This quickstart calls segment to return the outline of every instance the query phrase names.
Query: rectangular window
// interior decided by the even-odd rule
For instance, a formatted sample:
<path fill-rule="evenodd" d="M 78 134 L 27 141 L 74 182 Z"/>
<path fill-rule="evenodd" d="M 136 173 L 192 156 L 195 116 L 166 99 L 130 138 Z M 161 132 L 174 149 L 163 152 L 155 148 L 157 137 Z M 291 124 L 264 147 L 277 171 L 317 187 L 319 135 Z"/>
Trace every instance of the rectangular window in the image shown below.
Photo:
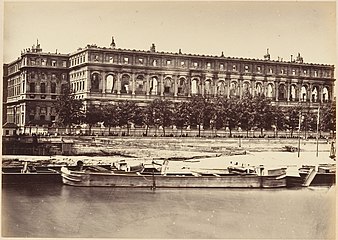
<path fill-rule="evenodd" d="M 41 65 L 46 66 L 46 60 L 44 59 L 41 60 Z"/>
<path fill-rule="evenodd" d="M 67 62 L 64 60 L 62 64 L 64 64 L 61 66 L 66 67 L 67 67 Z"/>
<path fill-rule="evenodd" d="M 124 59 L 124 64 L 128 64 L 129 63 L 129 59 L 130 58 L 126 57 Z"/>
<path fill-rule="evenodd" d="M 40 86 L 40 92 L 42 93 L 46 93 L 46 84 L 45 83 L 41 83 Z"/>
<path fill-rule="evenodd" d="M 296 75 L 296 70 L 294 68 L 292 71 L 292 75 Z"/>
<path fill-rule="evenodd" d="M 314 74 L 315 75 L 313 76 L 318 77 L 318 73 L 315 69 Z"/>
<path fill-rule="evenodd" d="M 181 67 L 184 67 L 185 66 L 185 62 L 183 61 L 181 61 Z"/>
<path fill-rule="evenodd" d="M 153 66 L 157 66 L 157 60 L 153 60 Z"/>
<path fill-rule="evenodd" d="M 211 67 L 211 63 L 207 63 L 207 69 L 210 69 Z"/>
<path fill-rule="evenodd" d="M 56 61 L 54 60 L 52 60 L 52 66 L 56 67 L 54 66 L 56 66 Z"/>
<path fill-rule="evenodd" d="M 220 64 L 220 70 L 224 70 L 224 64 Z"/>
<path fill-rule="evenodd" d="M 143 64 L 143 58 L 139 58 L 138 61 L 139 64 Z"/>
<path fill-rule="evenodd" d="M 260 73 L 261 73 L 261 67 L 259 66 L 257 66 L 257 72 Z"/>
<path fill-rule="evenodd" d="M 198 67 L 198 63 L 196 62 L 194 62 L 193 65 L 196 69 Z"/>
<path fill-rule="evenodd" d="M 110 56 L 109 59 L 109 63 L 113 63 L 114 61 L 112 56 Z"/>
<path fill-rule="evenodd" d="M 167 60 L 166 64 L 167 66 L 171 65 L 171 60 Z"/>
<path fill-rule="evenodd" d="M 30 93 L 35 93 L 35 83 L 30 83 Z"/>

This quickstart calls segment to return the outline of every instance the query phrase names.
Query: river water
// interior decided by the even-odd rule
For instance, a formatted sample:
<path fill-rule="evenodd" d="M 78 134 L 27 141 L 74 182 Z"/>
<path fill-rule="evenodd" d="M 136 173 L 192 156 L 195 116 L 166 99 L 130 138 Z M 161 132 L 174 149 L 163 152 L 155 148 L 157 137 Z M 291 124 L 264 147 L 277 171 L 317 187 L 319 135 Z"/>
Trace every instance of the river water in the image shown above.
<path fill-rule="evenodd" d="M 159 189 L 153 191 L 149 189 L 97 188 L 84 187 L 80 188 L 61 185 L 33 185 L 29 186 L 4 186 L 2 192 L 2 237 L 58 237 L 69 238 L 73 237 L 90 238 L 200 238 L 244 238 L 248 239 L 259 238 L 270 239 L 274 238 L 291 239 L 320 239 L 335 238 L 335 187 L 291 189 L 271 189 L 267 190 L 251 189 Z"/>

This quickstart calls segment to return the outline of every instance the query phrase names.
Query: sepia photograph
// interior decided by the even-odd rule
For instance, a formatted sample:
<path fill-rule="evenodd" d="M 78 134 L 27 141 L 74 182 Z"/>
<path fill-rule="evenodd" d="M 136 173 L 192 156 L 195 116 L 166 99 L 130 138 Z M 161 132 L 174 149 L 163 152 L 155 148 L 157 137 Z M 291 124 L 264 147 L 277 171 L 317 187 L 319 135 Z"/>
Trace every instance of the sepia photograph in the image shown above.
<path fill-rule="evenodd" d="M 2 2 L 3 18 L 2 92 L 1 239 L 21 238 L 196 239 L 336 239 L 336 1 L 51 1 L 13 1 Z"/>

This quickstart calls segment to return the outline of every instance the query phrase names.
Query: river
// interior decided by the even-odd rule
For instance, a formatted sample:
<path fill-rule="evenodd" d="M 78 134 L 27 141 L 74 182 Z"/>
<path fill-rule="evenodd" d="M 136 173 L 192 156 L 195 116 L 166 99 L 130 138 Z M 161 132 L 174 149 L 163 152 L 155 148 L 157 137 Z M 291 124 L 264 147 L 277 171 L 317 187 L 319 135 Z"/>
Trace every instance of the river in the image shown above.
<path fill-rule="evenodd" d="M 36 238 L 57 237 L 70 238 L 74 237 L 89 238 L 178 238 L 183 239 L 239 238 L 252 239 L 257 238 L 274 239 L 278 238 L 287 239 L 322 239 L 335 238 L 335 187 L 291 189 L 271 189 L 267 190 L 255 189 L 157 189 L 153 191 L 149 189 L 99 188 L 79 188 L 61 185 L 33 185 L 29 186 L 4 186 L 2 192 L 2 237 L 25 237 Z"/>

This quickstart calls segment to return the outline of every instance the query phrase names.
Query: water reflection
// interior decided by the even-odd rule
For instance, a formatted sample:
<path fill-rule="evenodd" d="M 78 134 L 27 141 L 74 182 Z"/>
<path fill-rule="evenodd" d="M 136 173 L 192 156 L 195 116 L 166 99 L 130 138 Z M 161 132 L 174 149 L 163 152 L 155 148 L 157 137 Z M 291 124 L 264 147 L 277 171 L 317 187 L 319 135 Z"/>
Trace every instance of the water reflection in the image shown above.
<path fill-rule="evenodd" d="M 230 189 L 158 189 L 154 192 L 149 189 L 80 188 L 58 185 L 37 185 L 21 187 L 15 186 L 4 187 L 2 201 L 2 230 L 3 236 L 10 237 L 90 237 L 131 238 L 278 238 L 325 238 L 334 237 L 335 199 L 335 188 L 292 189 L 256 190 Z"/>

